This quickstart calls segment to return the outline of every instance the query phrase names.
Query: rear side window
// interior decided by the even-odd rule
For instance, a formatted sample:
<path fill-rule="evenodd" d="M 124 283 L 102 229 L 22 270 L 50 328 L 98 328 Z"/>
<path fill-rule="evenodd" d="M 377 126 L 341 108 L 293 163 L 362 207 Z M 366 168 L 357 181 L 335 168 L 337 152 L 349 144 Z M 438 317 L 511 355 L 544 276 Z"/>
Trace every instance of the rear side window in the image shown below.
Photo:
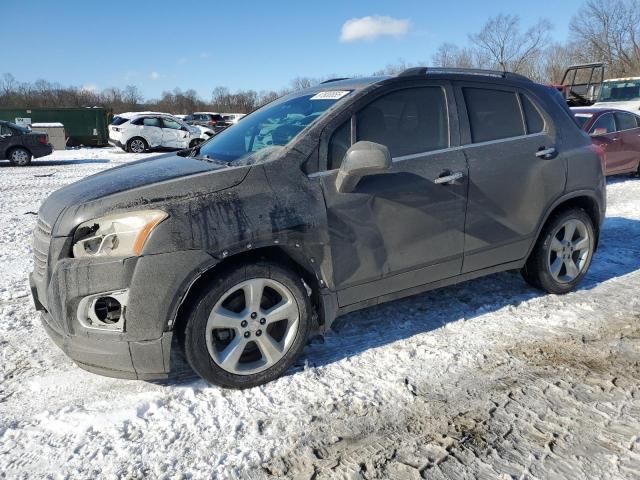
<path fill-rule="evenodd" d="M 601 135 L 612 133 L 616 131 L 615 125 L 614 118 L 612 114 L 606 114 L 599 117 L 594 123 L 591 128 L 589 132 L 590 134 Z"/>
<path fill-rule="evenodd" d="M 11 129 L 5 124 L 0 124 L 0 136 L 9 136 L 13 135 L 13 133 Z"/>
<path fill-rule="evenodd" d="M 634 115 L 630 113 L 615 113 L 615 117 L 617 126 L 617 130 L 628 130 L 637 128 L 637 123 Z"/>
<path fill-rule="evenodd" d="M 520 94 L 522 106 L 524 112 L 527 129 L 527 134 L 532 134 L 542 132 L 544 128 L 544 121 L 538 110 L 530 99 L 524 94 Z"/>
<path fill-rule="evenodd" d="M 349 118 L 339 127 L 335 130 L 330 139 L 328 149 L 328 170 L 336 169 L 340 167 L 344 156 L 351 145 L 351 119 Z"/>
<path fill-rule="evenodd" d="M 440 87 L 420 87 L 401 90 L 390 93 L 374 101 L 362 109 L 356 116 L 356 137 L 358 141 L 365 140 L 382 144 L 388 147 L 392 157 L 421 153 L 449 147 L 449 136 L 448 115 L 444 90 Z"/>
<path fill-rule="evenodd" d="M 469 118 L 472 139 L 473 143 L 510 138 L 525 134 L 519 103 L 515 92 L 496 90 L 491 89 L 466 87 L 463 91 Z"/>

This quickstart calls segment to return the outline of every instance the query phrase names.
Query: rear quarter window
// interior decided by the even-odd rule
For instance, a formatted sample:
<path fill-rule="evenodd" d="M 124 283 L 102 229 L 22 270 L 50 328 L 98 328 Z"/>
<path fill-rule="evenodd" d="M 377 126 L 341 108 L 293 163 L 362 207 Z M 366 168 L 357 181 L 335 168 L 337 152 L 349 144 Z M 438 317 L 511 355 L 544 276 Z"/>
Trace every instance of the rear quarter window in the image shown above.
<path fill-rule="evenodd" d="M 521 102 L 524 113 L 526 123 L 527 127 L 527 133 L 532 134 L 542 132 L 544 128 L 544 121 L 540 113 L 532 101 L 524 94 L 520 94 Z"/>
<path fill-rule="evenodd" d="M 463 92 L 468 114 L 472 140 L 473 143 L 504 139 L 520 136 L 526 134 L 517 95 L 515 92 L 485 88 L 463 87 Z"/>
<path fill-rule="evenodd" d="M 130 119 L 128 119 L 124 117 L 115 116 L 112 120 L 111 125 L 117 126 L 127 122 Z"/>

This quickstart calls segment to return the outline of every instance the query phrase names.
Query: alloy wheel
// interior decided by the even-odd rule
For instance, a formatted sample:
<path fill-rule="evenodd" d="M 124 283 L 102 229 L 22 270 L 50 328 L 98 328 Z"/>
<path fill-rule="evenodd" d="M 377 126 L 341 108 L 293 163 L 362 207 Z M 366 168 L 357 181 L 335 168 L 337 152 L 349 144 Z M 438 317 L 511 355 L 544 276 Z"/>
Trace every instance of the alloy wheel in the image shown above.
<path fill-rule="evenodd" d="M 266 370 L 280 361 L 290 349 L 297 335 L 300 317 L 299 309 L 293 293 L 283 283 L 267 278 L 254 278 L 236 285 L 227 291 L 216 304 L 209 315 L 206 328 L 206 343 L 210 356 L 218 366 L 230 373 L 238 375 L 250 375 Z"/>
<path fill-rule="evenodd" d="M 12 162 L 16 165 L 22 166 L 28 164 L 29 162 L 29 155 L 26 151 L 21 149 L 17 149 L 12 152 L 11 157 Z"/>
<path fill-rule="evenodd" d="M 587 264 L 592 246 L 592 242 L 590 236 L 587 226 L 581 220 L 575 219 L 569 219 L 557 228 L 553 233 L 548 255 L 548 266 L 551 276 L 557 281 L 561 283 L 569 283 L 575 280 L 582 272 Z"/>
<path fill-rule="evenodd" d="M 143 141 L 139 139 L 134 139 L 136 140 L 131 141 L 130 146 L 132 152 L 137 153 L 143 153 L 145 149 L 145 146 Z"/>

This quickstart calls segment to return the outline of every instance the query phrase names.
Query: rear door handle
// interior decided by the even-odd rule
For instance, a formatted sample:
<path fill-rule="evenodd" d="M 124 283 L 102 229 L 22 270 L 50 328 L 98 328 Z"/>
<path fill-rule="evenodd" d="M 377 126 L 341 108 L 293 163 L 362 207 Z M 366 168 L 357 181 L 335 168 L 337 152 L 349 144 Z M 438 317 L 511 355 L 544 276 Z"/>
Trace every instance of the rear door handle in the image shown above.
<path fill-rule="evenodd" d="M 461 172 L 450 173 L 445 171 L 443 174 L 434 180 L 434 183 L 439 185 L 446 184 L 451 184 L 463 178 L 464 174 Z"/>
<path fill-rule="evenodd" d="M 536 152 L 536 157 L 545 159 L 549 159 L 553 157 L 556 153 L 556 149 L 554 147 L 546 148 L 543 147 Z"/>

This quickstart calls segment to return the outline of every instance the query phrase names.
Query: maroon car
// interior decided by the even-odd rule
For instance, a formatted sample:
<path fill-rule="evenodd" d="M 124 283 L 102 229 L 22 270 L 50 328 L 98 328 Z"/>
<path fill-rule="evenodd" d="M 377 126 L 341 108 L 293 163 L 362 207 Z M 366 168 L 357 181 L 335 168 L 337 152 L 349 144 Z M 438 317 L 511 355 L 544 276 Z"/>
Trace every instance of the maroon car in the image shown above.
<path fill-rule="evenodd" d="M 582 107 L 575 107 L 571 109 L 574 113 L 576 119 L 581 126 L 592 137 L 592 142 L 602 150 L 604 161 L 603 167 L 607 176 L 625 173 L 636 173 L 640 175 L 640 116 L 628 111 L 608 108 Z"/>

